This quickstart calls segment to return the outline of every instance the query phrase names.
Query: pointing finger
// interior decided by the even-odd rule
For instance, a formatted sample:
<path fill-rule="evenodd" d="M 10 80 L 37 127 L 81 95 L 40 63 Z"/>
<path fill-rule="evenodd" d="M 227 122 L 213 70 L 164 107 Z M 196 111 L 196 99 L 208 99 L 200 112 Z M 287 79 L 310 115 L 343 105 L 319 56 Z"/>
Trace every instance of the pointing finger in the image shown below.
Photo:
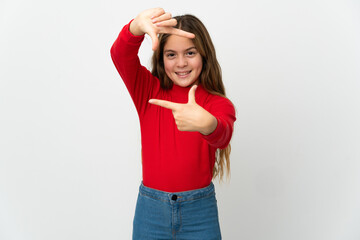
<path fill-rule="evenodd" d="M 195 34 L 179 29 L 175 28 L 170 28 L 170 31 L 167 33 L 171 34 L 176 35 L 183 37 L 190 38 L 195 38 Z"/>
<path fill-rule="evenodd" d="M 189 91 L 188 96 L 188 103 L 196 103 L 195 96 L 195 92 L 197 88 L 197 85 L 193 85 Z"/>
<path fill-rule="evenodd" d="M 149 103 L 163 107 L 168 109 L 175 110 L 176 110 L 178 104 L 176 103 L 175 103 L 168 101 L 155 99 L 151 99 L 150 98 Z"/>
<path fill-rule="evenodd" d="M 173 18 L 159 22 L 158 22 L 154 24 L 158 27 L 171 27 L 176 26 L 177 22 L 177 20 Z"/>
<path fill-rule="evenodd" d="M 188 38 L 195 38 L 195 34 L 189 32 L 173 27 L 174 26 L 177 24 L 175 19 L 172 19 L 165 21 L 154 24 L 160 29 L 160 33 L 163 33 L 175 35 Z"/>

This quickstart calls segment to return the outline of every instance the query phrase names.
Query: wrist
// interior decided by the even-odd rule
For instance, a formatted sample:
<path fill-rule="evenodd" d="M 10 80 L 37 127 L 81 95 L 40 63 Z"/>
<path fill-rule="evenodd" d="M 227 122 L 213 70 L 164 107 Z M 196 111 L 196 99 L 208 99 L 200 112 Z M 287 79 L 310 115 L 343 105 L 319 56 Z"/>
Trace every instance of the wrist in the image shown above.
<path fill-rule="evenodd" d="M 136 18 L 132 21 L 131 22 L 129 28 L 130 33 L 134 35 L 135 36 L 140 36 L 145 34 L 145 33 L 141 31 L 137 20 Z"/>
<path fill-rule="evenodd" d="M 217 120 L 213 115 L 209 114 L 210 115 L 208 121 L 205 122 L 208 124 L 205 124 L 204 128 L 199 132 L 204 135 L 209 135 L 213 132 L 214 132 L 217 126 L 218 122 Z"/>

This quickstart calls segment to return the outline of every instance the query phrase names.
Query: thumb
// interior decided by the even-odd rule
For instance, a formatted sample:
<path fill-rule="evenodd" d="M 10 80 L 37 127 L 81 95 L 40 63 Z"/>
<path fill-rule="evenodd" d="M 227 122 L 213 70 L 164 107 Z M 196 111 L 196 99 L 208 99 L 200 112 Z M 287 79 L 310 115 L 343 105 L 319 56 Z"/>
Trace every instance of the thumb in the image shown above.
<path fill-rule="evenodd" d="M 195 92 L 197 88 L 197 85 L 193 85 L 189 91 L 188 96 L 188 103 L 196 103 L 195 96 Z"/>
<path fill-rule="evenodd" d="M 158 46 L 158 38 L 156 33 L 155 32 L 151 32 L 147 34 L 151 37 L 152 41 L 152 49 L 154 52 L 157 48 Z"/>

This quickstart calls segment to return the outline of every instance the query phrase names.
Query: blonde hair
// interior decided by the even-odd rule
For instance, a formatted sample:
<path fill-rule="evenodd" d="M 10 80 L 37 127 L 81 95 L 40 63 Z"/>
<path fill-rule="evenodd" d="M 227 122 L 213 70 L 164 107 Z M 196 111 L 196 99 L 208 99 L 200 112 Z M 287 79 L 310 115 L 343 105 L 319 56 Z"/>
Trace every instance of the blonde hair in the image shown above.
<path fill-rule="evenodd" d="M 221 68 L 217 60 L 215 49 L 209 34 L 203 23 L 196 17 L 189 14 L 174 17 L 177 21 L 176 28 L 195 34 L 195 38 L 192 40 L 197 50 L 202 57 L 203 67 L 199 77 L 199 81 L 207 92 L 224 97 L 226 97 L 225 90 L 222 80 Z M 166 41 L 170 35 L 168 34 L 159 34 L 159 45 L 152 57 L 152 74 L 160 80 L 160 84 L 163 89 L 172 89 L 173 83 L 165 73 L 163 57 L 163 52 Z M 215 164 L 213 170 L 213 179 L 219 177 L 220 182 L 223 178 L 225 170 L 228 178 L 230 175 L 230 159 L 231 145 L 229 144 L 225 149 L 216 149 L 215 160 Z"/>

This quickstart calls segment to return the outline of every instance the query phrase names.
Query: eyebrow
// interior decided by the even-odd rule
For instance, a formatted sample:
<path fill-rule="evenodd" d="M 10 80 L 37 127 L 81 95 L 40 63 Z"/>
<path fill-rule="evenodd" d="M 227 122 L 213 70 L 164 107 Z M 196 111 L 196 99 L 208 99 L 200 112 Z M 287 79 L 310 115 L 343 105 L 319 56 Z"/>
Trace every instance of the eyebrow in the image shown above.
<path fill-rule="evenodd" d="M 176 51 L 169 49 L 165 50 L 164 49 L 164 53 L 169 52 L 176 52 Z M 194 48 L 195 49 L 197 48 L 194 46 L 186 49 L 184 50 L 187 51 L 188 51 Z"/>

